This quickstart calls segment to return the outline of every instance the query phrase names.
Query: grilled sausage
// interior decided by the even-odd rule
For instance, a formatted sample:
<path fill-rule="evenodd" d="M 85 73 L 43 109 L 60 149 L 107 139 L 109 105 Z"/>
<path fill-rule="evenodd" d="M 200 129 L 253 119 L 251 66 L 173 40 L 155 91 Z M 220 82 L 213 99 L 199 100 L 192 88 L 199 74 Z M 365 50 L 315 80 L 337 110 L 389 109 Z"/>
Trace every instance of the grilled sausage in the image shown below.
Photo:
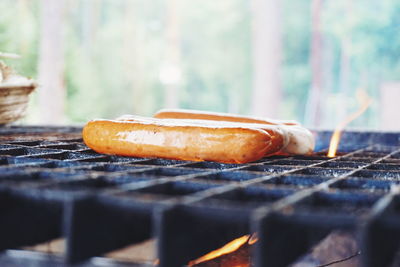
<path fill-rule="evenodd" d="M 298 123 L 294 121 L 285 121 L 269 119 L 238 115 L 233 114 L 213 112 L 193 110 L 179 109 L 162 109 L 152 116 L 156 118 L 181 119 L 195 119 L 204 120 L 227 121 L 231 122 L 252 123 L 262 124 L 279 125 L 283 124 L 286 125 L 298 125 Z"/>
<path fill-rule="evenodd" d="M 250 128 L 255 128 L 263 130 L 267 132 L 271 137 L 271 145 L 268 150 L 266 155 L 270 155 L 275 153 L 281 150 L 289 144 L 288 135 L 285 130 L 280 128 L 273 125 L 259 124 L 252 124 L 231 122 L 221 121 L 208 120 L 186 119 L 162 119 L 162 121 L 174 124 L 178 124 L 183 122 L 192 124 L 200 126 L 207 125 L 215 127 L 219 127 L 223 126 L 227 127 Z M 129 115 L 124 115 L 116 119 L 122 121 L 128 121 L 145 122 L 153 119 L 155 123 L 161 119 L 155 118 L 144 118 L 139 116 Z"/>
<path fill-rule="evenodd" d="M 208 125 L 202 125 L 183 121 L 177 122 L 172 122 L 154 119 L 141 119 L 141 121 L 96 120 L 88 122 L 83 129 L 83 139 L 87 146 L 100 153 L 140 157 L 158 157 L 174 159 L 199 161 L 206 160 L 227 163 L 245 163 L 257 160 L 263 157 L 272 148 L 271 136 L 265 131 L 260 129 L 223 125 L 224 126 Z"/>
<path fill-rule="evenodd" d="M 154 116 L 158 118 L 193 119 L 197 119 L 221 121 L 238 122 L 250 124 L 254 127 L 267 130 L 265 127 L 278 128 L 285 133 L 284 139 L 286 142 L 278 154 L 301 155 L 309 154 L 313 152 L 315 145 L 314 137 L 310 131 L 294 121 L 280 121 L 268 119 L 248 117 L 249 116 L 241 116 L 232 114 L 208 112 L 202 111 L 178 109 L 166 109 L 158 111 Z M 269 124 L 271 126 L 265 126 L 265 124 Z"/>

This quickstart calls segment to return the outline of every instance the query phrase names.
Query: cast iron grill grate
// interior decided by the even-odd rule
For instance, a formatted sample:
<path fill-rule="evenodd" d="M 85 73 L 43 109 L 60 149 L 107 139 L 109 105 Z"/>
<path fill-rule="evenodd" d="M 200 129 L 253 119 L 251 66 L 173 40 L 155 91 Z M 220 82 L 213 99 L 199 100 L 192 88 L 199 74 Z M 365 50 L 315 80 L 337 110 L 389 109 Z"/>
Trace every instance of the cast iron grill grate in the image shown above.
<path fill-rule="evenodd" d="M 399 247 L 400 233 L 400 202 L 399 198 L 400 170 L 400 135 L 379 133 L 351 133 L 345 134 L 340 156 L 333 158 L 324 157 L 329 133 L 321 131 L 318 136 L 317 154 L 309 156 L 274 156 L 247 164 L 223 164 L 212 162 L 194 162 L 174 160 L 123 157 L 98 154 L 85 146 L 80 139 L 49 140 L 33 139 L 18 141 L 12 138 L 5 138 L 0 144 L 0 196 L 1 200 L 0 225 L 0 248 L 5 251 L 0 255 L 0 262 L 14 266 L 24 265 L 24 260 L 39 266 L 56 266 L 66 263 L 79 263 L 83 266 L 147 266 L 144 264 L 124 263 L 98 257 L 107 252 L 152 238 L 157 238 L 160 266 L 171 267 L 182 266 L 191 260 L 223 245 L 238 236 L 257 231 L 259 238 L 255 251 L 256 266 L 287 266 L 335 229 L 357 232 L 362 244 L 361 253 L 363 266 L 389 266 Z M 61 237 L 66 237 L 66 252 L 63 256 L 37 253 L 16 249 Z M 69 134 L 78 132 L 77 128 L 14 127 L 1 130 L 2 136 L 35 133 L 45 137 L 47 132 L 59 132 L 64 139 Z"/>

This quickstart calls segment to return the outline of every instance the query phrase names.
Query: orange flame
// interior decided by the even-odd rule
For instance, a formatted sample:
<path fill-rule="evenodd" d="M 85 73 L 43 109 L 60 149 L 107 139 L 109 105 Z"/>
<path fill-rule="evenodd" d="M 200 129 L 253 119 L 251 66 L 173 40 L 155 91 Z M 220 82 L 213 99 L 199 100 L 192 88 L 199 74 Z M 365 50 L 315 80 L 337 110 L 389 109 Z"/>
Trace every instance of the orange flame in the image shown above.
<path fill-rule="evenodd" d="M 195 260 L 189 262 L 187 266 L 193 266 L 197 264 L 217 258 L 223 255 L 225 255 L 233 252 L 237 250 L 243 245 L 248 242 L 251 245 L 255 243 L 258 239 L 255 235 L 251 236 L 250 235 L 246 235 L 232 241 L 228 243 L 222 247 L 207 254 Z"/>
<path fill-rule="evenodd" d="M 258 236 L 257 233 L 255 233 L 252 235 L 251 236 L 248 241 L 248 244 L 251 245 L 255 244 L 258 240 Z"/>
<path fill-rule="evenodd" d="M 335 157 L 336 153 L 340 140 L 342 132 L 347 125 L 365 112 L 368 108 L 372 102 L 372 100 L 364 90 L 359 90 L 361 91 L 357 91 L 357 98 L 360 103 L 360 108 L 354 113 L 349 116 L 337 126 L 331 138 L 329 149 L 327 155 L 329 157 Z"/>

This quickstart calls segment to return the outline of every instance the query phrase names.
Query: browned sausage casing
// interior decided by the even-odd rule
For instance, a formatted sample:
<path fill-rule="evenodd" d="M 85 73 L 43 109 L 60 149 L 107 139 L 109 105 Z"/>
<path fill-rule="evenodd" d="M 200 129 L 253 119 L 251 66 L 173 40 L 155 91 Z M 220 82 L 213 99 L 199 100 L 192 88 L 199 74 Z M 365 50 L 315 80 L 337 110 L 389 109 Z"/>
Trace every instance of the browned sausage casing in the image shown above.
<path fill-rule="evenodd" d="M 135 121 L 97 120 L 91 121 L 84 126 L 83 133 L 83 139 L 87 146 L 100 153 L 140 157 L 158 157 L 174 159 L 200 161 L 205 160 L 229 163 L 245 163 L 257 160 L 267 154 L 272 144 L 270 135 L 264 130 L 249 128 L 207 125 L 201 126 L 189 123 L 174 123 L 153 119 L 148 121 L 144 120 L 139 122 Z"/>
<path fill-rule="evenodd" d="M 261 118 L 239 115 L 226 113 L 212 112 L 195 110 L 177 109 L 162 109 L 152 116 L 156 118 L 181 119 L 188 119 L 209 120 L 222 121 L 233 122 L 248 123 L 265 124 L 278 125 L 282 124 L 287 125 L 298 125 L 298 123 L 294 121 L 289 121 L 277 120 Z"/>

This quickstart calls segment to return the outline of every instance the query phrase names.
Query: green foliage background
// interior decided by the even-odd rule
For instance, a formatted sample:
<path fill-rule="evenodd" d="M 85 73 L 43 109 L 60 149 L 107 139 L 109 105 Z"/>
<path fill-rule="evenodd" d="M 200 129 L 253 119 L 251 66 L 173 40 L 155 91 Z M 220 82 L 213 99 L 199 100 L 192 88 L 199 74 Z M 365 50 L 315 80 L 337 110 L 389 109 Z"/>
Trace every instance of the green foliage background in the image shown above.
<path fill-rule="evenodd" d="M 159 78 L 165 48 L 166 0 L 77 0 L 68 2 L 65 25 L 66 55 L 65 82 L 67 90 L 67 123 L 80 123 L 95 117 L 111 118 L 127 113 L 150 115 L 163 106 L 164 87 Z M 323 22 L 326 83 L 324 90 L 325 98 L 321 100 L 325 106 L 323 127 L 333 127 L 341 118 L 334 112 L 347 101 L 344 113 L 354 110 L 358 104 L 353 99 L 357 88 L 364 88 L 377 100 L 365 117 L 353 123 L 355 127 L 377 127 L 379 119 L 379 87 L 383 82 L 400 80 L 400 2 L 396 0 L 356 0 L 349 6 L 349 0 L 324 1 Z M 252 81 L 251 10 L 249 0 L 180 0 L 181 64 L 183 78 L 180 84 L 179 102 L 181 107 L 248 114 L 250 110 Z M 282 0 L 283 46 L 282 85 L 284 96 L 281 118 L 303 121 L 311 82 L 310 57 L 310 0 Z M 37 77 L 39 33 L 40 29 L 40 0 L 1 0 L 0 5 L 0 51 L 13 52 L 23 55 L 23 59 L 6 61 L 24 75 Z M 339 82 L 341 78 L 341 59 L 344 39 L 350 44 L 347 52 L 350 64 L 349 77 L 345 87 Z M 87 17 L 94 5 L 98 7 L 93 28 L 87 29 Z M 27 122 L 35 122 L 35 98 Z M 126 28 L 127 23 L 134 24 L 134 32 Z"/>

